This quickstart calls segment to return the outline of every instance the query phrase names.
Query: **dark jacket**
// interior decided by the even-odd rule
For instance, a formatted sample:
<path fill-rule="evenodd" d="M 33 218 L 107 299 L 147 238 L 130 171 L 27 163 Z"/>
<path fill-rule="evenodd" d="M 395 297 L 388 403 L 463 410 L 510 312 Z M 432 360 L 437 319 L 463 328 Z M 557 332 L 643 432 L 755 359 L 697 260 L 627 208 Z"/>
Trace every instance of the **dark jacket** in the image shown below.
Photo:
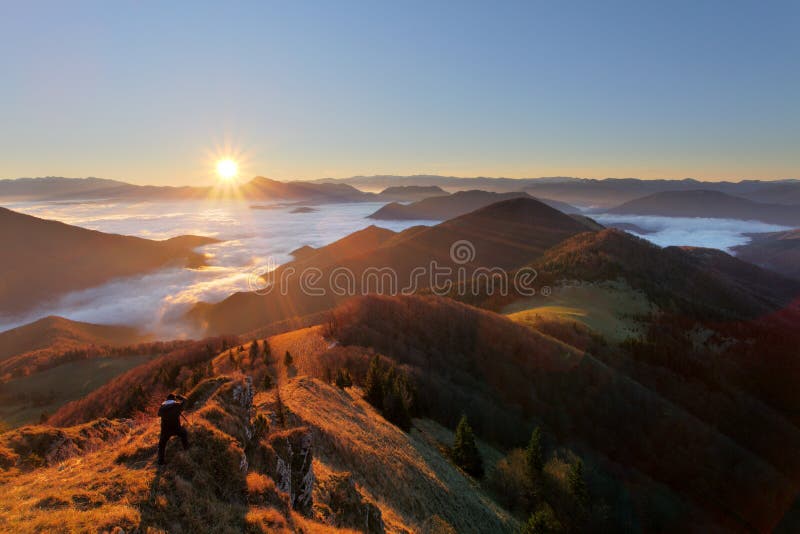
<path fill-rule="evenodd" d="M 161 433 L 176 433 L 181 427 L 181 423 L 180 419 L 184 406 L 185 397 L 177 396 L 176 400 L 167 400 L 161 405 L 158 411 L 158 415 L 161 419 Z"/>

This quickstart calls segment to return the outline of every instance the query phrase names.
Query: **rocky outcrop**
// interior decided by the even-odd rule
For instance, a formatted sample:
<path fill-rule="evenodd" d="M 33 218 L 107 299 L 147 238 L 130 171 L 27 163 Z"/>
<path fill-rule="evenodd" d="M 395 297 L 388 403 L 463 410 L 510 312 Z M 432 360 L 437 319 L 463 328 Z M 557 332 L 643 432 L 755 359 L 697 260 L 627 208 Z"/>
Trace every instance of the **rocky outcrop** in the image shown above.
<path fill-rule="evenodd" d="M 312 466 L 313 457 L 312 444 L 313 440 L 311 431 L 305 427 L 300 427 L 277 433 L 269 437 L 269 444 L 275 455 L 274 468 L 271 474 L 279 490 L 288 494 L 292 508 L 305 513 L 310 512 L 313 502 L 313 490 L 315 478 Z"/>
<path fill-rule="evenodd" d="M 16 467 L 24 469 L 57 464 L 67 459 L 96 449 L 127 434 L 133 425 L 131 420 L 117 420 L 99 419 L 89 423 L 73 427 L 61 428 L 39 425 L 22 427 L 5 433 L 0 437 L 0 469 L 8 469 Z"/>
<path fill-rule="evenodd" d="M 364 498 L 357 488 L 350 473 L 335 473 L 324 480 L 320 480 L 315 491 L 315 500 L 314 509 L 317 516 L 326 523 L 337 528 L 349 528 L 370 534 L 381 534 L 385 533 L 385 527 L 380 509 L 375 505 Z"/>

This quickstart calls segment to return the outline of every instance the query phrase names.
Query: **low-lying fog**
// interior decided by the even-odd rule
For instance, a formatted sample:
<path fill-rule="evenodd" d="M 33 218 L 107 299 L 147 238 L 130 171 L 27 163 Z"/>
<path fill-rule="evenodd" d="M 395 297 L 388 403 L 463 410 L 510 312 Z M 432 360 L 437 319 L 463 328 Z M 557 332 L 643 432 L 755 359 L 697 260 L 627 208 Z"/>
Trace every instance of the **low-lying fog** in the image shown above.
<path fill-rule="evenodd" d="M 715 248 L 730 252 L 732 247 L 745 244 L 751 239 L 745 234 L 789 230 L 789 227 L 760 222 L 726 219 L 675 217 L 605 214 L 589 214 L 593 219 L 606 226 L 614 226 L 622 223 L 623 229 L 663 247 L 675 245 Z"/>
<path fill-rule="evenodd" d="M 179 319 L 196 301 L 218 301 L 237 291 L 247 291 L 253 271 L 290 260 L 290 252 L 303 245 L 322 246 L 374 223 L 365 217 L 380 207 L 382 203 L 360 203 L 313 206 L 317 210 L 307 213 L 290 213 L 294 207 L 251 210 L 248 203 L 187 201 L 171 203 L 132 203 L 110 202 L 73 203 L 20 203 L 5 205 L 10 209 L 95 230 L 158 239 L 187 234 L 210 236 L 224 241 L 199 249 L 209 255 L 209 266 L 201 269 L 167 269 L 139 277 L 122 279 L 98 287 L 69 294 L 38 310 L 15 317 L 0 317 L 0 331 L 50 315 L 60 315 L 75 320 L 106 324 L 132 324 L 165 337 L 184 335 Z M 592 214 L 601 224 L 620 223 L 635 225 L 628 230 L 659 245 L 691 245 L 726 249 L 747 242 L 746 233 L 777 231 L 784 227 L 755 222 L 726 220 Z M 431 221 L 379 221 L 378 225 L 398 231 L 417 224 L 435 224 Z"/>
<path fill-rule="evenodd" d="M 183 335 L 178 319 L 198 300 L 216 302 L 238 291 L 246 291 L 254 270 L 279 265 L 291 259 L 290 252 L 303 245 L 320 247 L 374 223 L 366 218 L 384 203 L 359 203 L 312 206 L 316 211 L 305 213 L 290 213 L 296 206 L 267 209 L 252 209 L 245 202 L 221 202 L 185 201 L 170 203 L 89 203 L 5 204 L 12 210 L 104 232 L 131 235 L 153 239 L 163 239 L 186 234 L 210 236 L 224 241 L 197 249 L 209 255 L 208 267 L 200 269 L 167 269 L 138 277 L 121 279 L 101 286 L 69 294 L 45 307 L 18 317 L 0 317 L 0 332 L 51 314 L 75 320 L 106 324 L 115 323 L 133 325 L 164 335 Z M 398 231 L 417 224 L 433 224 L 433 221 L 381 221 L 381 226 Z"/>

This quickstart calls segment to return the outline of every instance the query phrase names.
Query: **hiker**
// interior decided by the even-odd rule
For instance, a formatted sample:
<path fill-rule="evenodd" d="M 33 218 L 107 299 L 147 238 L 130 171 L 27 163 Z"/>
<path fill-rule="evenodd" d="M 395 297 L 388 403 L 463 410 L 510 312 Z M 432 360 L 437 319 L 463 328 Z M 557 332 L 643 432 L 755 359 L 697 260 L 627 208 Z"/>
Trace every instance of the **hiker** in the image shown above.
<path fill-rule="evenodd" d="M 158 415 L 161 419 L 161 432 L 158 447 L 158 465 L 165 465 L 165 450 L 167 443 L 172 436 L 180 436 L 184 450 L 188 449 L 188 435 L 186 430 L 181 424 L 180 420 L 186 399 L 184 396 L 170 393 L 167 398 L 161 405 L 158 411 Z"/>

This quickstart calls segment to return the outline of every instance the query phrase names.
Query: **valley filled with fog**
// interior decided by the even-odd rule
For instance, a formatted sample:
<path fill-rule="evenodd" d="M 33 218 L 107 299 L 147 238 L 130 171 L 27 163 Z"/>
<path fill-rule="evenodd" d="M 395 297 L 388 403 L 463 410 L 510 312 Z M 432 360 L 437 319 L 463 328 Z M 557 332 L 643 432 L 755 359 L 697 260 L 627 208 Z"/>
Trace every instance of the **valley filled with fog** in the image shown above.
<path fill-rule="evenodd" d="M 173 335 L 185 334 L 179 319 L 193 303 L 200 301 L 216 302 L 238 291 L 246 291 L 254 272 L 279 265 L 291 259 L 290 252 L 304 245 L 315 247 L 327 244 L 374 223 L 365 217 L 380 207 L 382 203 L 353 203 L 314 206 L 314 212 L 291 213 L 297 206 L 276 206 L 271 209 L 251 209 L 247 202 L 228 202 L 181 201 L 172 203 L 152 202 L 131 203 L 113 202 L 90 202 L 18 203 L 5 205 L 12 210 L 94 230 L 159 240 L 189 234 L 213 237 L 221 242 L 197 249 L 208 256 L 207 266 L 197 269 L 175 267 L 140 276 L 116 280 L 103 285 L 65 295 L 37 309 L 16 317 L 0 317 L 0 332 L 47 315 L 57 315 L 80 321 L 108 324 L 113 323 L 135 325 L 149 331 Z M 381 226 L 394 230 L 401 230 L 417 224 L 435 224 L 435 221 L 382 221 Z M 54 272 L 58 272 L 58 265 L 52 265 Z"/>
<path fill-rule="evenodd" d="M 147 331 L 170 336 L 190 335 L 180 318 L 197 301 L 216 302 L 238 291 L 248 291 L 255 274 L 289 261 L 293 250 L 303 246 L 319 247 L 373 224 L 396 231 L 420 224 L 431 225 L 438 222 L 427 220 L 373 221 L 365 217 L 382 206 L 379 202 L 346 203 L 317 205 L 303 213 L 292 213 L 296 205 L 274 205 L 264 209 L 252 209 L 248 203 L 231 201 L 124 202 L 23 202 L 8 204 L 8 208 L 27 214 L 99 231 L 159 240 L 189 234 L 212 237 L 221 241 L 198 249 L 207 256 L 207 266 L 196 269 L 174 267 L 139 276 L 115 280 L 100 286 L 67 294 L 22 315 L 0 317 L 0 330 L 12 328 L 47 315 L 57 315 L 84 322 L 135 325 Z M 681 245 L 708 247 L 726 250 L 749 241 L 748 233 L 780 231 L 785 227 L 755 221 L 626 215 L 592 213 L 591 217 L 605 225 L 630 225 L 627 230 L 660 246 Z"/>

